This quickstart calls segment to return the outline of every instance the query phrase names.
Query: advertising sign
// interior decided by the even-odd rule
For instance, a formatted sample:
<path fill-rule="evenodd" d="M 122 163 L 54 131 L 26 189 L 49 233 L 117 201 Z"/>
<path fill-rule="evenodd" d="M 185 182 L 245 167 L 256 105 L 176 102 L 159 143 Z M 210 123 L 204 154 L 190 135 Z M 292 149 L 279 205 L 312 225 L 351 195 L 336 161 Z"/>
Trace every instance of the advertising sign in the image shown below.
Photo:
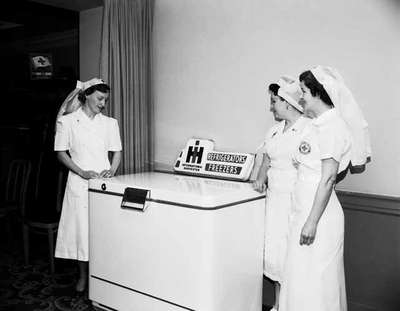
<path fill-rule="evenodd" d="M 214 143 L 212 140 L 191 138 L 187 143 L 185 148 L 182 150 L 175 163 L 174 170 L 176 172 L 194 175 L 207 176 L 226 179 L 239 180 L 244 181 L 249 179 L 254 163 L 254 154 L 246 153 L 214 151 Z"/>
<path fill-rule="evenodd" d="M 52 58 L 50 54 L 46 53 L 35 54 L 31 53 L 29 57 L 30 59 L 30 73 L 31 79 L 35 80 L 38 79 L 48 79 L 52 78 L 53 74 L 53 67 Z"/>

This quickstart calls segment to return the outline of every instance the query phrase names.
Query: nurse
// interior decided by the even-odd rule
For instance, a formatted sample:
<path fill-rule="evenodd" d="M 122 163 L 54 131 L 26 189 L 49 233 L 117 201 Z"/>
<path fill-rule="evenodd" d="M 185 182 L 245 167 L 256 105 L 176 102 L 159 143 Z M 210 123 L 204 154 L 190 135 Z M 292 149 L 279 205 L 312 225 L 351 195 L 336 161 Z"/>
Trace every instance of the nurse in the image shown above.
<path fill-rule="evenodd" d="M 265 241 L 264 254 L 264 275 L 275 282 L 275 304 L 273 310 L 277 310 L 279 306 L 279 298 L 280 284 L 282 281 L 283 266 L 286 255 L 286 248 L 288 229 L 288 215 L 291 204 L 291 195 L 296 177 L 296 170 L 292 164 L 292 155 L 298 146 L 300 134 L 306 125 L 310 120 L 302 116 L 303 108 L 298 102 L 301 96 L 301 90 L 297 81 L 288 77 L 284 77 L 279 80 L 278 84 L 272 84 L 269 86 L 270 98 L 270 109 L 278 123 L 271 128 L 268 132 L 263 147 L 263 160 L 257 178 L 253 184 L 254 189 L 260 192 L 266 191 Z"/>
<path fill-rule="evenodd" d="M 101 80 L 96 78 L 83 83 L 78 81 L 76 90 L 71 93 L 61 107 L 56 124 L 55 147 L 59 161 L 69 169 L 69 173 L 65 191 L 57 238 L 55 257 L 78 260 L 79 269 L 79 279 L 76 285 L 77 292 L 83 292 L 86 288 L 88 276 L 87 269 L 89 257 L 88 248 L 88 180 L 92 178 L 108 178 L 114 175 L 120 163 L 121 151 L 121 142 L 117 120 L 106 116 L 101 113 L 105 106 L 109 97 L 110 87 Z M 111 165 L 108 157 L 110 152 L 112 152 Z"/>
<path fill-rule="evenodd" d="M 300 79 L 305 113 L 312 118 L 312 122 L 304 129 L 294 157 L 294 162 L 297 168 L 297 178 L 293 195 L 293 203 L 290 214 L 288 249 L 281 292 L 280 311 L 347 311 L 343 255 L 344 231 L 344 216 L 342 208 L 334 190 L 339 173 L 343 178 L 346 171 L 361 172 L 371 156 L 366 122 L 350 91 L 337 71 L 332 68 L 318 66 L 301 74 Z"/>

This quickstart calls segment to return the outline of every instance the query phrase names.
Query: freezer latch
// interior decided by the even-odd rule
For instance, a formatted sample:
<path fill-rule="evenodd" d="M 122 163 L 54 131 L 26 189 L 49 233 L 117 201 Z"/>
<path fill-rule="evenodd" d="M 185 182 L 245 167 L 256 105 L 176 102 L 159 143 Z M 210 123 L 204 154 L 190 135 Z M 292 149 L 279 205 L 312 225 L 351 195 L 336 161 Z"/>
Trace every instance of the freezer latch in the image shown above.
<path fill-rule="evenodd" d="M 127 187 L 125 189 L 121 204 L 121 208 L 126 209 L 130 209 L 138 211 L 143 212 L 145 211 L 148 205 L 147 198 L 150 198 L 150 190 L 145 189 L 131 188 Z"/>

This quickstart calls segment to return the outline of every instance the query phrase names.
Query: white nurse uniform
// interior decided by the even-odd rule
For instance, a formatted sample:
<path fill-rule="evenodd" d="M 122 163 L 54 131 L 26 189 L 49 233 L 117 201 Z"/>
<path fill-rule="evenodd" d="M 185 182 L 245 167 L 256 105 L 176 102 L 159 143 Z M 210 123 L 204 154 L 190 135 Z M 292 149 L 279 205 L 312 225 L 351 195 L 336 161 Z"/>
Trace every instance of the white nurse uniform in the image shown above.
<path fill-rule="evenodd" d="M 295 157 L 298 168 L 298 173 L 293 196 L 293 202 L 289 217 L 289 233 L 287 257 L 280 298 L 280 311 L 347 311 L 343 257 L 344 231 L 344 213 L 334 190 L 318 223 L 315 241 L 310 245 L 299 245 L 301 231 L 312 208 L 314 198 L 321 176 L 321 160 L 331 158 L 339 162 L 339 172 L 345 170 L 350 163 L 351 145 L 351 135 L 345 123 L 334 107 L 315 119 L 304 129 Z"/>
<path fill-rule="evenodd" d="M 300 135 L 304 128 L 311 120 L 307 118 L 300 117 L 292 126 L 284 131 L 285 121 L 280 122 L 271 128 L 267 134 L 264 144 L 264 151 L 268 156 L 270 160 L 270 166 L 267 173 L 268 179 L 268 184 L 266 198 L 265 235 L 264 258 L 264 275 L 275 281 L 281 282 L 283 266 L 286 256 L 288 228 L 288 219 L 291 203 L 291 194 L 296 180 L 297 172 L 292 163 L 292 156 L 300 141 Z"/>
<path fill-rule="evenodd" d="M 117 120 L 106 116 L 100 113 L 91 120 L 80 107 L 79 109 L 74 112 L 59 118 L 57 122 L 54 151 L 69 151 L 72 161 L 83 170 L 92 170 L 99 173 L 102 171 L 110 168 L 110 163 L 108 157 L 108 151 L 121 151 L 122 148 Z M 63 203 L 57 238 L 55 257 L 74 259 L 82 261 L 89 261 L 88 246 L 88 182 L 70 170 L 68 177 Z"/>

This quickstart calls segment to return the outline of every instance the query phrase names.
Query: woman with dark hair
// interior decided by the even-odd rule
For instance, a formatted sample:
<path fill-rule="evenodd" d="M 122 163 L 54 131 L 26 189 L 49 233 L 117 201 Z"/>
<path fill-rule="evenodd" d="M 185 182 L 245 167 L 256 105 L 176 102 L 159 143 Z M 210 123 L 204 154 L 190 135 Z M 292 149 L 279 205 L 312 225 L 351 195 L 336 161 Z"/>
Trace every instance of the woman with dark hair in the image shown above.
<path fill-rule="evenodd" d="M 298 82 L 285 76 L 276 83 L 269 86 L 270 100 L 270 110 L 278 123 L 269 130 L 262 147 L 263 159 L 257 178 L 253 184 L 254 189 L 260 192 L 266 191 L 265 239 L 264 254 L 264 275 L 275 283 L 275 298 L 274 311 L 279 309 L 279 295 L 284 263 L 286 256 L 286 249 L 288 229 L 288 216 L 291 204 L 291 195 L 296 177 L 296 170 L 292 164 L 292 155 L 298 145 L 301 131 L 310 120 L 303 117 L 303 109 L 299 103 L 301 92 Z"/>
<path fill-rule="evenodd" d="M 57 238 L 55 256 L 61 258 L 74 259 L 78 261 L 80 274 L 76 289 L 79 293 L 84 291 L 87 284 L 87 269 L 89 257 L 88 250 L 88 180 L 92 178 L 108 178 L 114 175 L 120 163 L 121 151 L 121 142 L 117 120 L 106 116 L 101 113 L 105 106 L 109 97 L 110 87 L 99 79 L 93 79 L 84 83 L 78 82 L 77 87 L 67 98 L 60 109 L 56 122 L 55 149 L 59 161 L 68 168 L 69 172 L 63 203 Z M 109 152 L 113 152 L 111 165 L 108 156 Z"/>
<path fill-rule="evenodd" d="M 288 250 L 285 265 L 284 279 L 282 284 L 280 311 L 347 311 L 343 257 L 344 229 L 344 215 L 334 189 L 337 182 L 337 175 L 350 169 L 364 167 L 370 156 L 370 148 L 366 122 L 351 93 L 336 70 L 319 66 L 300 74 L 300 84 L 303 95 L 302 102 L 306 114 L 314 120 L 304 130 L 294 158 L 294 163 L 297 168 L 297 177 L 292 198 L 293 202 L 289 216 L 290 220 L 288 242 Z"/>

